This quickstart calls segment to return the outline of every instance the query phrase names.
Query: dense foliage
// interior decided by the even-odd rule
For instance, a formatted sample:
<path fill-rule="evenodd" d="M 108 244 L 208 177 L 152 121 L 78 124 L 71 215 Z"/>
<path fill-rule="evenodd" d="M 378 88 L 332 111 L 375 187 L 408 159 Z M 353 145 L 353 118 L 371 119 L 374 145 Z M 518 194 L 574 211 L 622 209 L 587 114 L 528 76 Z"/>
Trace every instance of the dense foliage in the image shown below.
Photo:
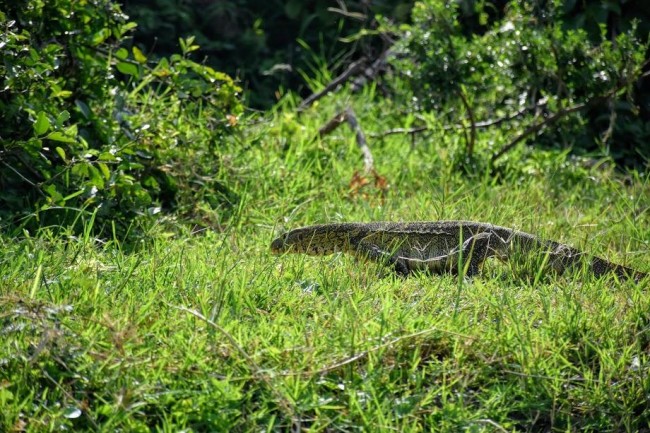
<path fill-rule="evenodd" d="M 182 52 L 151 63 L 137 47 L 129 49 L 131 32 L 136 27 L 113 1 L 26 0 L 2 3 L 0 18 L 3 57 L 0 66 L 0 217 L 3 223 L 10 221 L 26 224 L 69 224 L 85 214 L 92 214 L 100 221 L 112 221 L 120 228 L 127 227 L 134 216 L 157 212 L 162 207 L 193 213 L 197 195 L 214 197 L 217 206 L 224 189 L 217 186 L 219 147 L 232 133 L 242 109 L 238 96 L 239 89 L 227 75 L 190 60 L 190 53 L 198 48 L 191 38 L 181 41 Z"/>
<path fill-rule="evenodd" d="M 206 44 L 206 52 L 220 65 L 246 65 L 240 72 L 248 84 L 263 76 L 263 70 L 281 71 L 286 64 L 312 87 L 322 86 L 332 75 L 365 50 L 371 58 L 394 39 L 395 88 L 408 98 L 399 104 L 415 114 L 407 123 L 416 118 L 457 130 L 466 143 L 458 156 L 465 161 L 495 161 L 526 139 L 545 146 L 568 147 L 580 153 L 610 154 L 621 164 L 642 166 L 650 155 L 649 94 L 644 75 L 650 18 L 640 6 L 633 21 L 630 6 L 615 3 L 582 5 L 572 2 L 498 2 L 491 6 L 483 2 L 427 0 L 415 3 L 412 25 L 395 26 L 390 18 L 374 16 L 379 11 L 404 21 L 410 2 L 342 3 L 335 9 L 327 2 L 283 2 L 280 9 L 276 4 L 245 0 L 200 4 L 163 1 L 126 4 L 143 23 L 139 45 L 131 40 L 137 26 L 111 0 L 2 2 L 0 20 L 3 27 L 0 106 L 0 216 L 3 224 L 28 225 L 70 224 L 90 215 L 126 228 L 136 216 L 154 214 L 166 209 L 194 218 L 220 220 L 239 199 L 224 168 L 225 144 L 238 140 L 241 89 L 225 74 L 190 58 L 199 55 L 198 41 Z M 155 33 L 161 58 L 145 54 Z M 269 82 L 252 86 L 262 96 Z M 178 40 L 179 55 L 172 53 L 178 33 L 187 36 Z M 317 55 L 306 47 L 326 49 Z M 176 28 L 162 31 L 171 22 Z"/>
<path fill-rule="evenodd" d="M 484 160 L 491 156 L 494 162 L 521 140 L 535 137 L 536 145 L 571 147 L 576 151 L 605 154 L 608 150 L 619 163 L 641 166 L 650 156 L 650 129 L 648 125 L 650 93 L 647 86 L 642 88 L 641 74 L 648 65 L 646 58 L 650 15 L 639 13 L 643 8 L 623 10 L 623 2 L 595 2 L 579 5 L 570 1 L 524 2 L 511 1 L 496 7 L 485 2 L 426 0 L 417 3 L 413 11 L 413 26 L 402 26 L 403 37 L 396 50 L 396 69 L 406 77 L 416 97 L 413 109 L 417 112 L 433 111 L 440 118 L 451 124 L 464 124 L 467 130 L 465 157 L 472 158 L 477 135 L 487 129 L 486 139 L 493 137 L 490 127 L 509 132 L 512 142 L 493 143 L 490 149 L 478 149 Z"/>

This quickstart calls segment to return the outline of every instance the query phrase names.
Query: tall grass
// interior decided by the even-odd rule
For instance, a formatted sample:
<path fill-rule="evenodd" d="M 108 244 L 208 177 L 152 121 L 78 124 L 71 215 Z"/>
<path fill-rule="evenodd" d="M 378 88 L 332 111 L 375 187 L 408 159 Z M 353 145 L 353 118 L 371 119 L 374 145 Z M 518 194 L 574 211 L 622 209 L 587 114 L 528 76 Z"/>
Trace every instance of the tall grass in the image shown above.
<path fill-rule="evenodd" d="M 648 177 L 633 174 L 624 179 L 602 165 L 586 169 L 563 153 L 517 151 L 498 182 L 483 172 L 464 174 L 452 167 L 458 141 L 452 133 L 433 132 L 412 142 L 405 137 L 393 136 L 371 141 L 378 173 L 386 179 L 388 187 L 351 188 L 351 181 L 362 164 L 353 138 L 344 127 L 323 139 L 317 138 L 317 128 L 334 114 L 340 101 L 334 97 L 298 117 L 287 100 L 269 119 L 246 132 L 245 148 L 231 148 L 222 174 L 238 193 L 239 201 L 218 229 L 193 233 L 164 225 L 138 228 L 146 234 L 138 245 L 125 245 L 121 239 L 93 239 L 88 229 L 85 236 L 50 236 L 46 230 L 0 241 L 0 431 L 300 431 L 637 431 L 649 428 L 650 360 L 650 303 L 647 280 L 639 283 L 593 278 L 579 271 L 559 278 L 528 278 L 501 264 L 489 262 L 482 275 L 471 280 L 448 276 L 393 277 L 380 267 L 340 255 L 324 257 L 270 256 L 268 246 L 277 232 L 309 223 L 340 221 L 469 219 L 513 227 L 563 242 L 646 272 L 650 233 Z M 351 101 L 367 134 L 399 125 L 389 101 L 379 104 L 366 93 Z"/>

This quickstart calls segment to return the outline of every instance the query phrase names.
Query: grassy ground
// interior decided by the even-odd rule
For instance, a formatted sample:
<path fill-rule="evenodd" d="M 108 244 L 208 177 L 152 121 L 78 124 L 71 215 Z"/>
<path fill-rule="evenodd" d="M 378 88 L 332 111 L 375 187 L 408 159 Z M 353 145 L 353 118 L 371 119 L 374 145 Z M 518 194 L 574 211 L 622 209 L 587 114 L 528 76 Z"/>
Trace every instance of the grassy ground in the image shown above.
<path fill-rule="evenodd" d="M 576 274 L 536 281 L 512 272 L 508 265 L 489 263 L 482 276 L 469 281 L 451 276 L 381 277 L 382 269 L 347 257 L 270 256 L 268 246 L 277 232 L 309 223 L 342 221 L 471 219 L 519 228 L 578 247 L 646 272 L 650 271 L 649 178 L 617 176 L 603 164 L 585 169 L 562 154 L 520 151 L 511 155 L 498 182 L 478 170 L 468 175 L 453 169 L 453 150 L 462 145 L 462 136 L 434 130 L 413 142 L 403 135 L 370 141 L 378 171 L 387 185 L 351 181 L 362 164 L 352 134 L 343 126 L 321 141 L 316 130 L 335 112 L 337 102 L 319 106 L 299 117 L 285 108 L 244 136 L 241 147 L 223 151 L 224 182 L 234 186 L 239 198 L 218 229 L 182 235 L 157 225 L 137 246 L 80 235 L 53 238 L 45 232 L 16 239 L 0 238 L 0 430 L 5 431 L 294 431 L 637 431 L 650 429 L 650 300 L 647 280 L 637 284 Z M 367 133 L 399 125 L 386 115 L 397 107 L 372 105 L 367 95 L 352 103 Z M 481 139 L 501 143 L 500 136 Z"/>

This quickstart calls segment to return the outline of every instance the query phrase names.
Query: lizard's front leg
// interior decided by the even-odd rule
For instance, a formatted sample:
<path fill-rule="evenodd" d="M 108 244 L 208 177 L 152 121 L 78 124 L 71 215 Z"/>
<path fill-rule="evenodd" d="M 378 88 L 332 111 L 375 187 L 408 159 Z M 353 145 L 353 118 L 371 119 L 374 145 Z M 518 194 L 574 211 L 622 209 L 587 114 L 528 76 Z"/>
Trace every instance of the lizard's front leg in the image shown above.
<path fill-rule="evenodd" d="M 472 236 L 463 242 L 463 246 L 462 250 L 463 256 L 463 260 L 467 265 L 467 270 L 465 274 L 468 277 L 472 277 L 478 274 L 483 263 L 487 257 L 490 250 L 489 243 L 491 234 L 487 232 L 483 232 Z"/>

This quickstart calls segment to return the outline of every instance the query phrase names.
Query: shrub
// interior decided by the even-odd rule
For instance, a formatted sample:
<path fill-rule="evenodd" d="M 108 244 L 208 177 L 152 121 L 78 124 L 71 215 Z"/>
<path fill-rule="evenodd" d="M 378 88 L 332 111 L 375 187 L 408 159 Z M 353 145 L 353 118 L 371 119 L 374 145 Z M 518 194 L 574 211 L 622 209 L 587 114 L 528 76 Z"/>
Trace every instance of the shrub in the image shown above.
<path fill-rule="evenodd" d="M 181 41 L 182 52 L 152 63 L 135 47 L 129 49 L 131 32 L 136 26 L 122 13 L 118 4 L 108 0 L 79 1 L 69 0 L 19 0 L 3 6 L 0 18 L 3 61 L 0 65 L 0 217 L 2 221 L 24 225 L 70 224 L 86 213 L 93 213 L 99 222 L 116 221 L 118 226 L 127 227 L 133 217 L 155 213 L 161 208 L 185 212 L 192 212 L 197 192 L 191 185 L 198 178 L 205 184 L 205 176 L 213 176 L 218 170 L 214 163 L 224 140 L 230 138 L 242 108 L 238 95 L 239 89 L 228 76 L 189 59 L 190 53 L 198 48 L 191 38 Z"/>
<path fill-rule="evenodd" d="M 622 164 L 642 164 L 650 155 L 650 131 L 644 121 L 644 112 L 638 110 L 636 105 L 646 106 L 650 96 L 635 89 L 644 68 L 648 34 L 637 29 L 648 29 L 648 21 L 640 23 L 624 17 L 610 4 L 593 4 L 588 11 L 574 10 L 575 2 L 552 1 L 544 2 L 506 2 L 498 9 L 483 2 L 449 2 L 441 0 L 425 0 L 417 3 L 413 11 L 413 25 L 404 27 L 404 36 L 398 47 L 394 63 L 404 74 L 416 98 L 415 111 L 436 111 L 446 122 L 466 124 L 470 130 L 464 155 L 472 158 L 474 139 L 480 128 L 490 125 L 504 133 L 492 137 L 511 137 L 511 143 L 495 149 L 480 149 L 482 153 L 493 152 L 492 161 L 496 160 L 518 142 L 534 136 L 538 145 L 573 148 L 577 153 L 610 151 L 613 157 Z M 586 18 L 599 17 L 595 24 Z"/>

